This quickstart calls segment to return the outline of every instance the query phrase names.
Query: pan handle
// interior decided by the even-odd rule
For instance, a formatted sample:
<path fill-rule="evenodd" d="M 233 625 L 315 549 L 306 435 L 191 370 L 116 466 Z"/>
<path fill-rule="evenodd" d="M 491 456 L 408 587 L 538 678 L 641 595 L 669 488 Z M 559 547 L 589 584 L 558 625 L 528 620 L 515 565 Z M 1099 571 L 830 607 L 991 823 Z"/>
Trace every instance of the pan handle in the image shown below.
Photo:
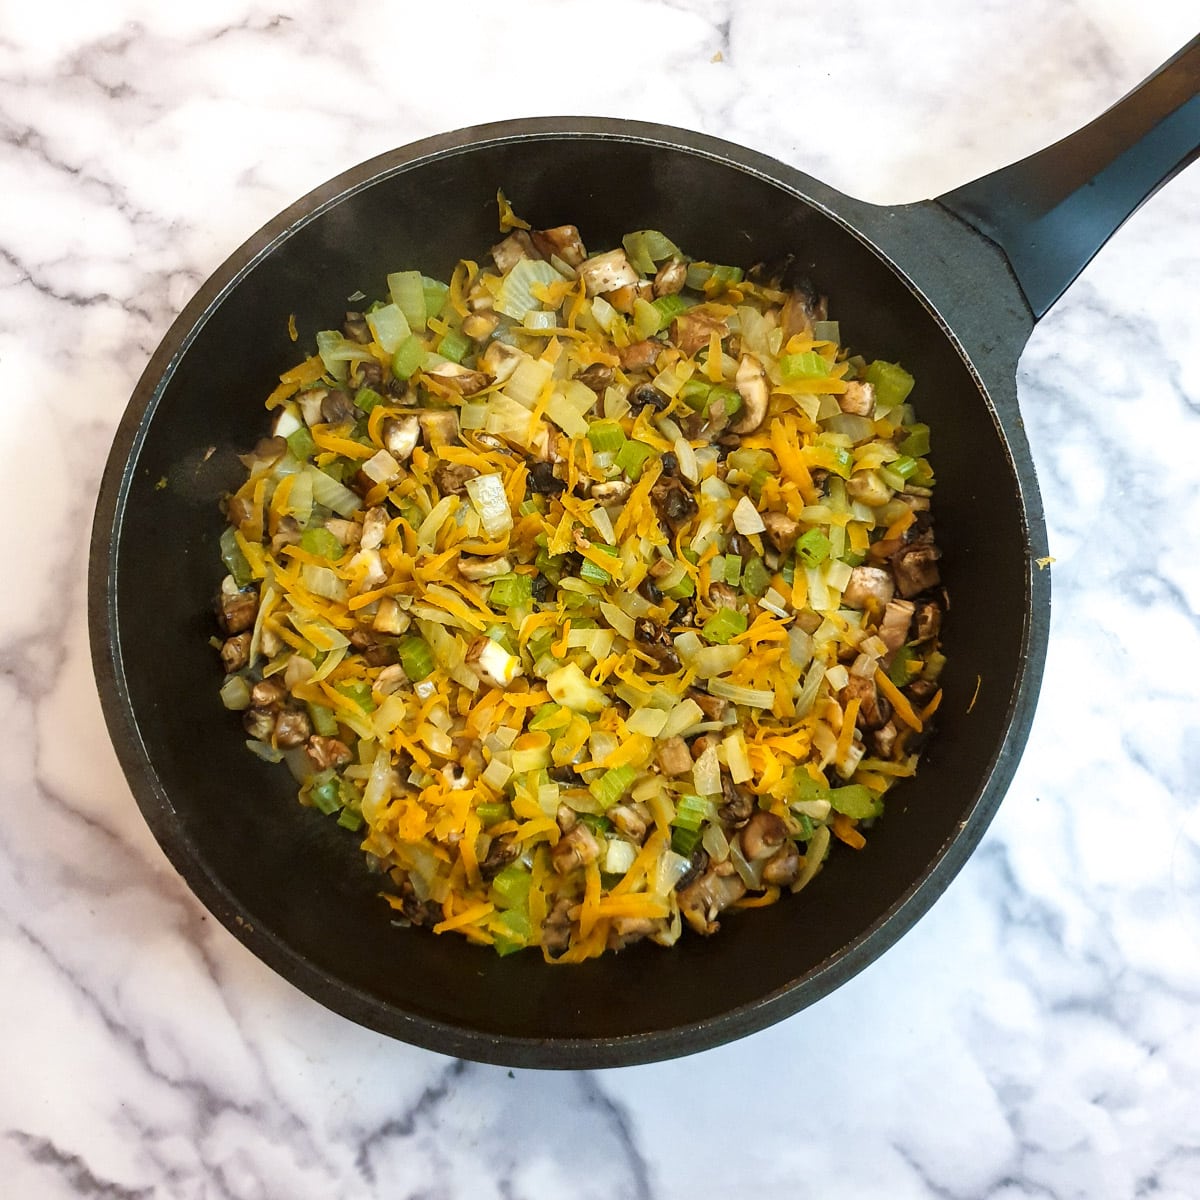
<path fill-rule="evenodd" d="M 938 203 L 999 245 L 1007 257 L 1036 321 L 1042 317 L 1124 221 L 1161 186 L 1200 154 L 1200 35 L 1141 84 L 1088 125 L 1046 149 L 938 197 Z"/>

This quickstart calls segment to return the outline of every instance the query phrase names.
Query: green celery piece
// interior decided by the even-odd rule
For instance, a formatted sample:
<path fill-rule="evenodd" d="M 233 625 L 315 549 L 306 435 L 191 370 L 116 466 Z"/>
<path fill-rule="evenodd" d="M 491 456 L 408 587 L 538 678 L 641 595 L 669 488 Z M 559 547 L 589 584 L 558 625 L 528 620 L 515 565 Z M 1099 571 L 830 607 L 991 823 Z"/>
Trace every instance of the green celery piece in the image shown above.
<path fill-rule="evenodd" d="M 813 336 L 814 340 L 831 342 L 836 344 L 840 344 L 840 327 L 838 321 L 817 321 L 813 323 Z"/>
<path fill-rule="evenodd" d="M 695 594 L 695 584 L 690 574 L 685 574 L 677 584 L 670 587 L 662 589 L 664 595 L 676 600 L 687 599 Z"/>
<path fill-rule="evenodd" d="M 905 402 L 914 385 L 913 377 L 901 365 L 877 359 L 866 368 L 865 380 L 874 386 L 877 409 L 887 411 Z"/>
<path fill-rule="evenodd" d="M 227 527 L 223 532 L 220 539 L 221 558 L 239 588 L 244 588 L 252 581 L 253 575 L 249 564 L 237 542 L 233 527 Z"/>
<path fill-rule="evenodd" d="M 501 912 L 496 922 L 502 927 L 503 932 L 494 932 L 493 948 L 499 956 L 504 957 L 524 949 L 529 945 L 533 937 L 532 923 L 527 913 L 517 907 Z"/>
<path fill-rule="evenodd" d="M 785 355 L 779 360 L 779 369 L 784 380 L 789 382 L 795 380 L 809 378 L 823 378 L 829 375 L 830 364 L 824 357 L 815 351 L 806 351 L 801 353 Z"/>
<path fill-rule="evenodd" d="M 651 302 L 654 308 L 658 310 L 659 316 L 659 330 L 666 328 L 675 318 L 693 306 L 692 302 L 677 293 L 660 297 Z"/>
<path fill-rule="evenodd" d="M 364 819 L 360 813 L 348 808 L 343 808 L 338 817 L 337 822 L 338 825 L 353 832 L 357 832 L 364 825 Z"/>
<path fill-rule="evenodd" d="M 744 566 L 742 570 L 741 581 L 742 590 L 748 595 L 758 598 L 765 594 L 770 583 L 770 574 L 760 557 L 754 556 Z"/>
<path fill-rule="evenodd" d="M 530 871 L 524 867 L 514 863 L 503 868 L 492 880 L 492 889 L 494 901 L 498 906 L 506 908 L 522 908 L 527 904 L 532 878 Z"/>
<path fill-rule="evenodd" d="M 422 275 L 422 285 L 425 304 L 426 319 L 436 317 L 441 313 L 449 292 L 449 286 L 441 281 Z"/>
<path fill-rule="evenodd" d="M 341 806 L 337 776 L 331 769 L 319 775 L 312 778 L 308 793 L 309 797 L 315 806 L 326 815 L 331 815 L 339 810 Z"/>
<path fill-rule="evenodd" d="M 690 859 L 702 837 L 701 830 L 692 830 L 677 826 L 672 827 L 671 847 L 674 852 Z"/>
<path fill-rule="evenodd" d="M 713 388 L 712 384 L 702 379 L 691 378 L 685 383 L 679 392 L 679 396 L 690 408 L 703 415 L 708 415 L 710 399 Z"/>
<path fill-rule="evenodd" d="M 323 705 L 308 702 L 306 707 L 315 732 L 319 735 L 325 737 L 335 737 L 338 732 L 338 725 L 333 710 Z"/>
<path fill-rule="evenodd" d="M 723 384 L 713 386 L 708 396 L 708 408 L 710 412 L 719 400 L 724 401 L 724 410 L 726 417 L 731 418 L 737 415 L 743 405 L 742 396 L 734 389 Z"/>
<path fill-rule="evenodd" d="M 593 421 L 589 424 L 587 434 L 588 439 L 596 453 L 618 453 L 627 442 L 621 426 L 618 421 L 607 419 Z"/>
<path fill-rule="evenodd" d="M 493 580 L 489 598 L 490 603 L 495 607 L 507 609 L 519 608 L 532 602 L 533 581 L 530 575 L 511 573 Z"/>
<path fill-rule="evenodd" d="M 627 765 L 609 769 L 601 776 L 589 785 L 589 789 L 601 808 L 607 810 L 621 798 L 637 777 L 637 769 Z"/>
<path fill-rule="evenodd" d="M 372 698 L 370 684 L 365 681 L 359 680 L 337 684 L 335 689 L 349 699 L 366 713 L 373 712 L 377 706 Z"/>
<path fill-rule="evenodd" d="M 315 444 L 307 427 L 302 426 L 289 434 L 286 440 L 291 453 L 297 460 L 304 462 L 312 456 L 316 448 Z"/>
<path fill-rule="evenodd" d="M 394 377 L 398 379 L 407 380 L 415 373 L 422 364 L 426 353 L 424 344 L 420 337 L 413 334 L 400 343 L 392 359 L 392 372 Z"/>
<path fill-rule="evenodd" d="M 732 586 L 738 586 L 741 581 L 743 568 L 743 563 L 740 556 L 731 552 L 725 558 L 724 582 Z"/>
<path fill-rule="evenodd" d="M 511 811 L 508 804 L 503 802 L 484 802 L 476 805 L 476 812 L 481 824 L 484 828 L 507 819 L 510 815 Z"/>
<path fill-rule="evenodd" d="M 648 445 L 638 441 L 626 440 L 618 452 L 615 460 L 615 465 L 626 474 L 629 479 L 635 482 L 640 479 L 646 461 L 655 455 L 656 451 Z"/>
<path fill-rule="evenodd" d="M 710 809 L 709 802 L 703 797 L 692 794 L 684 794 L 676 806 L 676 815 L 671 825 L 681 828 L 692 830 L 699 830 L 709 815 Z"/>
<path fill-rule="evenodd" d="M 580 578 L 587 582 L 602 586 L 612 583 L 610 574 L 589 560 L 584 558 L 580 568 Z"/>
<path fill-rule="evenodd" d="M 796 556 L 806 567 L 814 568 L 822 564 L 828 559 L 831 549 L 831 543 L 829 539 L 820 529 L 813 528 L 806 531 L 797 541 L 795 547 Z"/>
<path fill-rule="evenodd" d="M 919 423 L 907 427 L 907 435 L 898 447 L 902 455 L 916 459 L 927 455 L 930 451 L 930 430 L 928 425 Z"/>
<path fill-rule="evenodd" d="M 471 347 L 471 340 L 459 330 L 451 329 L 440 341 L 437 349 L 439 354 L 453 362 L 461 364 L 462 358 Z"/>
<path fill-rule="evenodd" d="M 923 665 L 915 650 L 907 644 L 899 647 L 895 652 L 888 670 L 888 679 L 898 687 L 904 687 L 920 674 L 920 670 Z"/>
<path fill-rule="evenodd" d="M 306 530 L 302 533 L 300 542 L 301 548 L 309 554 L 331 560 L 340 559 L 344 553 L 344 546 L 333 534 L 323 527 L 318 527 Z"/>
<path fill-rule="evenodd" d="M 635 331 L 639 339 L 645 340 L 654 337 L 662 327 L 662 316 L 660 310 L 652 303 L 638 296 L 634 301 L 632 317 Z"/>
<path fill-rule="evenodd" d="M 802 768 L 797 768 L 793 774 L 794 801 L 809 802 L 817 800 L 829 800 L 829 789 L 819 784 Z"/>
<path fill-rule="evenodd" d="M 418 682 L 428 676 L 434 670 L 434 662 L 432 650 L 427 642 L 419 635 L 409 635 L 401 640 L 398 646 L 400 664 L 411 681 Z"/>
<path fill-rule="evenodd" d="M 746 614 L 727 608 L 721 608 L 703 624 L 701 632 L 705 639 L 714 644 L 727 644 L 731 638 L 746 631 L 748 620 Z"/>
<path fill-rule="evenodd" d="M 383 397 L 372 388 L 365 386 L 358 389 L 354 398 L 354 403 L 363 413 L 368 413 L 382 401 Z"/>
<path fill-rule="evenodd" d="M 902 479 L 907 481 L 918 469 L 917 459 L 909 456 L 902 456 L 887 464 L 887 468 Z"/>
<path fill-rule="evenodd" d="M 862 785 L 852 784 L 844 787 L 829 789 L 828 798 L 834 810 L 848 817 L 859 819 L 879 816 L 883 810 L 883 801 L 881 796 Z"/>

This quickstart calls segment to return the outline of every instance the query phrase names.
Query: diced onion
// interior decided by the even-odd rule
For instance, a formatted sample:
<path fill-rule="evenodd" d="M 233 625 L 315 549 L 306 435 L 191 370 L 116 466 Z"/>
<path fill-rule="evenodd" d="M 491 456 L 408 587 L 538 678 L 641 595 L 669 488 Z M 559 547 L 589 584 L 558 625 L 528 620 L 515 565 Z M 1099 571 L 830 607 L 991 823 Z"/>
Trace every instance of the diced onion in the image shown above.
<path fill-rule="evenodd" d="M 733 523 L 738 532 L 746 536 L 762 532 L 766 529 L 761 515 L 748 496 L 743 495 L 739 500 L 733 510 Z"/>
<path fill-rule="evenodd" d="M 774 690 L 755 689 L 732 684 L 720 679 L 710 679 L 707 685 L 707 689 L 711 695 L 753 708 L 768 709 L 773 707 L 775 700 Z"/>
<path fill-rule="evenodd" d="M 663 739 L 678 735 L 703 720 L 703 711 L 695 701 L 690 698 L 685 698 L 673 709 L 668 714 L 667 720 L 659 735 Z"/>
<path fill-rule="evenodd" d="M 466 481 L 466 489 L 472 505 L 480 517 L 485 532 L 489 538 L 496 538 L 513 527 L 512 514 L 501 476 L 496 472 L 477 476 Z"/>
<path fill-rule="evenodd" d="M 623 875 L 632 867 L 637 855 L 637 848 L 631 843 L 619 838 L 612 838 L 607 843 L 604 870 L 611 874 Z"/>
<path fill-rule="evenodd" d="M 727 673 L 748 655 L 748 647 L 743 644 L 704 646 L 691 656 L 688 664 L 698 677 L 707 679 L 713 676 Z"/>
<path fill-rule="evenodd" d="M 630 733 L 639 734 L 654 738 L 662 734 L 670 715 L 664 710 L 647 706 L 635 710 L 626 721 L 626 728 Z"/>
<path fill-rule="evenodd" d="M 721 771 L 716 745 L 710 743 L 693 764 L 693 781 L 696 794 L 704 796 L 719 794 L 721 790 Z"/>
<path fill-rule="evenodd" d="M 635 635 L 635 620 L 621 608 L 614 604 L 602 601 L 599 606 L 601 614 L 608 623 L 612 629 L 627 640 L 632 641 Z"/>
<path fill-rule="evenodd" d="M 686 479 L 693 483 L 699 482 L 699 468 L 694 450 L 687 440 L 680 436 L 675 440 L 673 448 L 677 458 L 680 472 Z"/>
<path fill-rule="evenodd" d="M 220 690 L 220 697 L 225 708 L 234 711 L 240 711 L 249 707 L 251 702 L 250 687 L 245 678 L 234 674 L 226 680 Z"/>

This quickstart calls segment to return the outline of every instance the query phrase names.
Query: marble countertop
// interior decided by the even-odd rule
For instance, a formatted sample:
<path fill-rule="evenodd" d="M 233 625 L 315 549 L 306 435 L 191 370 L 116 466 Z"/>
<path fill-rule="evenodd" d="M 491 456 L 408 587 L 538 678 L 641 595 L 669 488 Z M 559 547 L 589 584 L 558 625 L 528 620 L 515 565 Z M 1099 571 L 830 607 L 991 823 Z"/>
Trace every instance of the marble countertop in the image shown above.
<path fill-rule="evenodd" d="M 590 1073 L 548 1073 L 465 1064 L 388 1040 L 327 1012 L 266 969 L 193 900 L 145 828 L 109 745 L 91 677 L 85 622 L 86 545 L 98 481 L 119 414 L 158 340 L 201 281 L 256 228 L 303 192 L 370 155 L 442 130 L 503 117 L 569 112 L 634 117 L 685 126 L 751 145 L 865 200 L 891 203 L 933 196 L 1048 144 L 1097 115 L 1195 34 L 1195 0 L 977 0 L 848 0 L 814 9 L 784 0 L 571 0 L 459 6 L 289 4 L 285 13 L 243 0 L 169 6 L 145 0 L 68 1 L 42 13 L 10 7 L 0 38 L 0 395 L 4 419 L 5 560 L 19 573 L 0 594 L 0 701 L 9 735 L 0 763 L 0 1193 L 15 1200 L 267 1197 L 675 1198 L 742 1193 L 810 1197 L 1194 1200 L 1200 1189 L 1200 505 L 1192 440 L 1200 444 L 1200 167 L 1184 171 L 1129 221 L 1037 328 L 1019 367 L 1020 399 L 1045 497 L 1054 579 L 1053 624 L 1041 703 L 1018 776 L 983 844 L 932 911 L 882 959 L 811 1009 L 741 1042 L 671 1063 Z"/>

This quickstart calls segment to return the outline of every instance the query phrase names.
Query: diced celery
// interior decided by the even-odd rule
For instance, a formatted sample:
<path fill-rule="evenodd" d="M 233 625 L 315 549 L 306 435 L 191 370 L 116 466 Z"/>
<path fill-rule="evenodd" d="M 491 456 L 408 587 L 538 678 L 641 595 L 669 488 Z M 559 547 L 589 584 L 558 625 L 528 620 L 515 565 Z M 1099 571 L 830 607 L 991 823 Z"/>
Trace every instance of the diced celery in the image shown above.
<path fill-rule="evenodd" d="M 865 379 L 874 386 L 877 409 L 885 412 L 905 402 L 914 385 L 913 377 L 901 365 L 877 359 L 869 365 L 865 372 Z"/>
<path fill-rule="evenodd" d="M 755 556 L 743 565 L 741 580 L 742 590 L 748 595 L 755 597 L 761 597 L 766 591 L 770 583 L 770 574 L 760 557 Z"/>
<path fill-rule="evenodd" d="M 830 364 L 823 356 L 814 351 L 806 351 L 801 353 L 785 355 L 779 360 L 780 373 L 785 381 L 790 381 L 809 378 L 822 378 L 828 375 Z"/>
<path fill-rule="evenodd" d="M 508 609 L 519 608 L 532 602 L 533 586 L 532 576 L 525 574 L 510 573 L 493 580 L 489 600 L 494 607 Z"/>
<path fill-rule="evenodd" d="M 286 439 L 291 453 L 295 458 L 302 462 L 311 457 L 315 450 L 315 444 L 307 427 L 301 426 L 290 434 Z"/>
<path fill-rule="evenodd" d="M 375 340 L 383 351 L 388 354 L 394 353 L 400 343 L 411 334 L 410 325 L 402 309 L 393 303 L 375 309 L 367 314 L 366 319 Z"/>
<path fill-rule="evenodd" d="M 354 403 L 363 413 L 368 413 L 382 401 L 383 397 L 372 388 L 364 386 L 358 389 L 354 398 Z"/>
<path fill-rule="evenodd" d="M 618 422 L 611 420 L 595 420 L 588 425 L 587 436 L 593 448 L 598 453 L 618 453 L 627 442 L 622 428 Z"/>
<path fill-rule="evenodd" d="M 626 234 L 622 240 L 628 261 L 641 275 L 652 276 L 657 272 L 657 263 L 681 253 L 678 247 L 665 235 L 656 230 L 639 230 Z"/>
<path fill-rule="evenodd" d="M 652 447 L 640 441 L 626 440 L 620 448 L 615 459 L 615 465 L 625 473 L 630 480 L 636 482 L 640 477 L 646 461 L 657 453 Z"/>
<path fill-rule="evenodd" d="M 907 435 L 899 445 L 901 454 L 915 459 L 927 455 L 930 451 L 930 430 L 928 425 L 919 423 L 907 427 Z"/>
<path fill-rule="evenodd" d="M 842 787 L 830 789 L 827 796 L 834 810 L 846 816 L 859 819 L 879 816 L 883 810 L 882 797 L 863 785 L 853 784 Z"/>
<path fill-rule="evenodd" d="M 400 664 L 408 678 L 413 682 L 417 682 L 429 675 L 434 670 L 434 660 L 431 648 L 424 639 L 416 635 L 411 635 L 402 639 L 398 646 Z"/>
<path fill-rule="evenodd" d="M 817 567 L 828 559 L 831 549 L 831 543 L 828 537 L 819 529 L 813 528 L 805 532 L 796 542 L 795 551 L 797 559 L 807 567 Z"/>
<path fill-rule="evenodd" d="M 220 539 L 221 558 L 239 588 L 244 588 L 253 580 L 253 574 L 249 564 L 237 542 L 233 528 L 228 526 L 223 532 Z"/>
<path fill-rule="evenodd" d="M 451 329 L 440 341 L 438 345 L 438 353 L 447 359 L 456 363 L 461 363 L 463 357 L 471 347 L 471 340 L 459 330 Z"/>
<path fill-rule="evenodd" d="M 840 327 L 838 321 L 817 321 L 813 323 L 813 336 L 814 340 L 840 343 Z"/>
<path fill-rule="evenodd" d="M 343 808 L 338 817 L 337 822 L 338 825 L 352 832 L 356 832 L 361 829 L 364 823 L 364 819 L 361 813 L 349 808 Z"/>
<path fill-rule="evenodd" d="M 372 697 L 370 684 L 363 680 L 355 680 L 336 685 L 336 690 L 353 702 L 366 713 L 373 712 L 377 706 Z"/>
<path fill-rule="evenodd" d="M 907 645 L 901 645 L 895 652 L 887 672 L 890 680 L 899 687 L 904 687 L 920 674 L 923 665 L 919 657 L 913 648 Z"/>
<path fill-rule="evenodd" d="M 747 615 L 728 608 L 721 608 L 703 624 L 701 632 L 708 641 L 715 644 L 726 644 L 736 635 L 745 632 L 748 624 Z"/>
<path fill-rule="evenodd" d="M 683 400 L 689 407 L 703 415 L 707 415 L 709 408 L 710 396 L 714 386 L 704 379 L 693 377 L 684 384 L 679 393 L 679 398 Z"/>
<path fill-rule="evenodd" d="M 590 583 L 602 586 L 611 583 L 611 577 L 609 573 L 588 559 L 584 559 L 580 568 L 580 578 Z"/>
<path fill-rule="evenodd" d="M 424 343 L 417 335 L 413 334 L 400 343 L 392 358 L 392 372 L 395 378 L 405 380 L 409 379 L 423 363 L 426 351 Z"/>
<path fill-rule="evenodd" d="M 332 560 L 340 558 L 344 553 L 344 548 L 341 542 L 330 532 L 324 528 L 315 528 L 303 531 L 300 544 L 302 549 L 308 553 L 320 557 Z"/>
<path fill-rule="evenodd" d="M 628 765 L 607 769 L 604 774 L 590 784 L 589 789 L 601 808 L 607 810 L 622 797 L 637 777 L 637 769 Z"/>
<path fill-rule="evenodd" d="M 448 285 L 440 281 L 423 275 L 421 280 L 427 320 L 438 316 L 444 307 L 449 291 Z"/>
<path fill-rule="evenodd" d="M 337 736 L 338 726 L 333 710 L 323 705 L 309 702 L 306 707 L 315 732 L 321 736 L 328 737 Z"/>
<path fill-rule="evenodd" d="M 494 901 L 498 906 L 506 908 L 523 908 L 527 903 L 532 880 L 531 872 L 519 864 L 512 864 L 502 869 L 492 880 L 492 892 Z"/>
<path fill-rule="evenodd" d="M 476 814 L 484 828 L 507 819 L 512 814 L 509 805 L 503 802 L 484 802 L 476 805 Z"/>

